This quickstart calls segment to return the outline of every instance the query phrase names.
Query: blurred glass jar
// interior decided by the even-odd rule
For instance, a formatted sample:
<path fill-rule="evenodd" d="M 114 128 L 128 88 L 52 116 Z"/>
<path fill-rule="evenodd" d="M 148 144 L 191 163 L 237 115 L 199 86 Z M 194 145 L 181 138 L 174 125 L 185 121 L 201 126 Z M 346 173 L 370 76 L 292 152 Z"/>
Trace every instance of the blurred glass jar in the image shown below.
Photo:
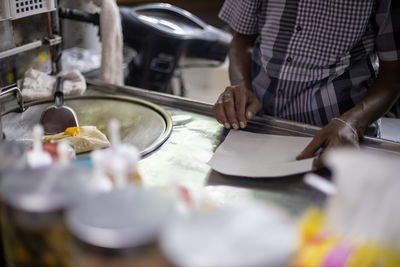
<path fill-rule="evenodd" d="M 0 182 L 0 193 L 2 200 L 2 221 L 3 243 L 5 249 L 6 259 L 9 266 L 74 266 L 71 260 L 71 238 L 63 219 L 63 212 L 65 208 L 78 202 L 87 193 L 86 182 L 91 173 L 89 169 L 73 166 L 54 166 L 52 167 L 20 170 L 6 174 Z"/>
<path fill-rule="evenodd" d="M 17 168 L 21 167 L 23 163 L 22 158 L 24 154 L 25 148 L 24 146 L 13 141 L 0 141 L 0 179 L 8 172 L 15 170 Z M 2 243 L 0 243 L 0 265 L 5 266 L 6 264 L 4 252 L 4 248 Z M 1 228 L 2 221 L 0 217 L 0 240 L 3 240 Z M 2 208 L 0 204 L 0 214 L 2 213 L 1 208 Z"/>
<path fill-rule="evenodd" d="M 76 253 L 75 257 L 77 266 L 116 266 L 120 267 L 133 266 L 159 267 L 167 266 L 158 246 L 158 239 L 162 229 L 174 212 L 173 200 L 157 191 L 147 190 L 134 184 L 127 186 L 94 196 L 79 205 L 67 211 L 67 223 L 70 230 L 75 235 Z"/>
<path fill-rule="evenodd" d="M 5 141 L 0 143 L 0 177 L 4 175 L 6 173 L 22 167 L 24 163 L 23 158 L 25 150 L 25 146 L 16 142 L 12 141 Z"/>
<path fill-rule="evenodd" d="M 256 202 L 238 206 L 232 206 L 194 213 L 190 216 L 178 218 L 172 221 L 164 230 L 161 236 L 161 248 L 172 266 L 183 267 L 211 267 L 218 266 L 241 267 L 257 267 L 261 266 L 268 267 L 287 266 L 298 245 L 297 229 L 293 219 L 280 209 L 274 206 Z"/>

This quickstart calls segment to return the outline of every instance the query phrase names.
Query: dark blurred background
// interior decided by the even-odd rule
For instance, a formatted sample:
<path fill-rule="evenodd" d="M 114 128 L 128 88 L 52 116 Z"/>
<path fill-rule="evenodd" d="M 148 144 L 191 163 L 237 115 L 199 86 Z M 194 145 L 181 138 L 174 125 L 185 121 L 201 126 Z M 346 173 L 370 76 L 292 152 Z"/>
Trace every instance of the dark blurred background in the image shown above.
<path fill-rule="evenodd" d="M 179 0 L 161 1 L 139 0 L 117 0 L 117 3 L 120 5 L 132 6 L 133 5 L 148 3 L 155 3 L 159 2 L 168 3 L 182 8 L 194 14 L 213 26 L 222 27 L 223 23 L 218 18 L 218 13 L 220 8 L 221 8 L 224 1 L 222 0 Z"/>

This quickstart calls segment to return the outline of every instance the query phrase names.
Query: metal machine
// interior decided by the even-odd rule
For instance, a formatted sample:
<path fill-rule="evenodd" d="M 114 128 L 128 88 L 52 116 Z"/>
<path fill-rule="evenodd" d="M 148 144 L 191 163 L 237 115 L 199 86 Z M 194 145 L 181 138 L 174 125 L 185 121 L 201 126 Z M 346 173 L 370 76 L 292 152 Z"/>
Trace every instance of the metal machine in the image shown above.
<path fill-rule="evenodd" d="M 210 60 L 216 62 L 224 62 L 228 52 L 231 35 L 226 32 L 209 25 L 194 15 L 180 8 L 167 4 L 153 4 L 143 5 L 131 8 L 120 8 L 124 38 L 124 42 L 136 50 L 138 54 L 129 64 L 129 73 L 126 79 L 126 84 L 158 91 L 167 92 L 172 77 L 182 56 Z"/>
<path fill-rule="evenodd" d="M 23 111 L 24 107 L 19 88 L 16 85 L 17 80 L 21 78 L 27 69 L 31 67 L 47 73 L 55 73 L 58 69 L 58 60 L 61 50 L 61 44 L 62 40 L 59 26 L 57 10 L 57 4 L 55 0 L 34 0 L 30 1 L 22 0 L 2 0 L 0 3 L 0 70 L 0 111 L 2 115 L 4 110 L 17 104 L 19 105 L 18 110 Z M 4 134 L 0 131 L 1 136 Z"/>
<path fill-rule="evenodd" d="M 125 83 L 129 85 L 161 92 L 171 92 L 170 81 L 179 65 L 179 61 L 183 57 L 203 59 L 216 65 L 225 61 L 232 36 L 227 32 L 212 26 L 187 11 L 173 5 L 160 3 L 127 7 L 120 7 L 120 13 L 125 45 L 134 49 L 138 53 L 129 63 Z M 99 24 L 99 14 L 91 14 L 78 10 L 60 9 L 60 17 L 63 18 Z"/>

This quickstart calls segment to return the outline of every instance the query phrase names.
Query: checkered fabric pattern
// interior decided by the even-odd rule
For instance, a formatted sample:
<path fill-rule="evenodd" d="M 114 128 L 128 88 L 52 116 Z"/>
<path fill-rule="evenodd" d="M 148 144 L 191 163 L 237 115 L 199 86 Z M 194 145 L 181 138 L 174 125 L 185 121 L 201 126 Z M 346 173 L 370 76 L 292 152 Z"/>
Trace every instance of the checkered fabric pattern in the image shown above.
<path fill-rule="evenodd" d="M 369 86 L 374 79 L 378 69 L 378 59 L 391 61 L 400 59 L 400 0 L 326 0 L 322 1 L 310 0 L 226 0 L 220 14 L 220 18 L 229 24 L 234 31 L 247 35 L 259 35 L 253 51 L 252 66 L 253 89 L 263 104 L 264 112 L 269 115 L 322 126 L 352 107 L 364 97 Z"/>

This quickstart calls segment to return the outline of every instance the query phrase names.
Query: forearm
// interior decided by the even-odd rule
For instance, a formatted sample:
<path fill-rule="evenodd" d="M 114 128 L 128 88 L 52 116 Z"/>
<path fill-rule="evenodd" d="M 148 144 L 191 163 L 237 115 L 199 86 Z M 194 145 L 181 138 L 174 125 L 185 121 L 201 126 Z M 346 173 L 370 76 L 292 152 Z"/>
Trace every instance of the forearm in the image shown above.
<path fill-rule="evenodd" d="M 244 35 L 235 33 L 233 38 L 229 52 L 229 76 L 231 84 L 234 85 L 241 83 L 251 84 L 251 72 L 250 74 L 251 66 L 251 58 L 252 48 L 256 39 L 256 35 Z"/>
<path fill-rule="evenodd" d="M 380 61 L 380 67 L 378 76 L 369 89 L 365 97 L 353 108 L 343 114 L 342 118 L 351 124 L 361 136 L 368 126 L 370 124 L 385 114 L 398 98 L 400 94 L 400 61 Z"/>

